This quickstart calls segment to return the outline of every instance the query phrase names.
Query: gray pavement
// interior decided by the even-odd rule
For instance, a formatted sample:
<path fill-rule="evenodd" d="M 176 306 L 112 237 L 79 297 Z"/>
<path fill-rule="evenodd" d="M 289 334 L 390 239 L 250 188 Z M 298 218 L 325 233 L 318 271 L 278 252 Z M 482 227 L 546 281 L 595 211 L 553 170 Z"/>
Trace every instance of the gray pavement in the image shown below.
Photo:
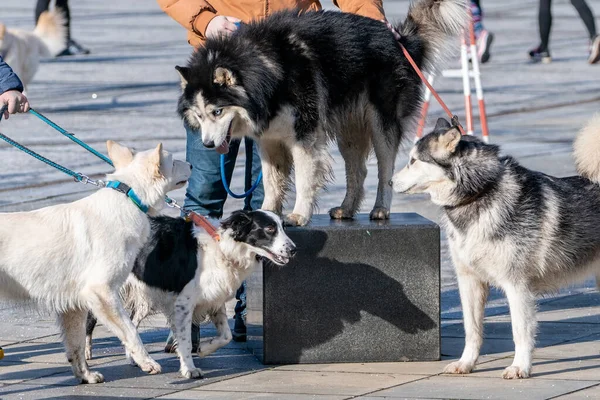
<path fill-rule="evenodd" d="M 207 358 L 195 360 L 207 377 L 201 381 L 185 381 L 178 376 L 176 358 L 161 352 L 167 332 L 164 321 L 158 317 L 144 323 L 141 336 L 163 368 L 164 374 L 150 377 L 127 365 L 120 343 L 103 327 L 98 328 L 93 365 L 107 377 L 106 384 L 78 386 L 72 377 L 52 317 L 9 304 L 0 302 L 0 343 L 7 355 L 0 363 L 0 398 L 91 398 L 251 399 L 447 398 L 498 399 L 600 398 L 600 351 L 596 342 L 600 337 L 600 300 L 592 280 L 539 300 L 540 326 L 533 379 L 508 382 L 500 379 L 501 370 L 509 364 L 513 349 L 507 303 L 501 293 L 493 292 L 486 310 L 486 338 L 479 371 L 466 377 L 440 376 L 443 365 L 460 354 L 464 340 L 457 287 L 444 240 L 442 254 L 442 363 L 412 363 L 264 366 L 235 343 Z M 106 139 L 116 139 L 142 150 L 160 141 L 180 158 L 185 154 L 184 130 L 174 110 L 179 88 L 174 65 L 184 63 L 191 52 L 182 29 L 162 13 L 154 1 L 80 0 L 72 2 L 73 36 L 93 51 L 89 56 L 44 61 L 28 93 L 33 106 L 102 151 Z M 537 43 L 536 0 L 507 0 L 500 2 L 484 2 L 487 28 L 496 33 L 491 62 L 482 67 L 483 80 L 492 142 L 502 145 L 503 151 L 517 157 L 526 166 L 562 177 L 575 172 L 570 153 L 573 137 L 584 122 L 600 109 L 600 67 L 585 64 L 587 44 L 583 26 L 568 1 L 553 4 L 555 22 L 552 39 L 553 64 L 533 65 L 526 63 L 526 51 Z M 7 146 L 0 143 L 0 211 L 22 211 L 74 200 L 90 193 L 93 189 L 80 185 Z M 109 171 L 106 166 L 30 116 L 16 116 L 1 124 L 2 132 L 65 165 L 94 177 Z M 0 9 L 0 21 L 10 26 L 32 28 L 34 0 L 4 0 Z M 393 212 L 417 212 L 437 222 L 440 211 L 423 196 L 395 196 Z M 343 196 L 344 179 L 343 164 L 337 150 L 333 149 L 335 178 L 320 200 L 321 212 L 339 204 Z M 447 103 L 459 116 L 464 114 L 461 81 L 441 78 L 435 85 Z M 375 160 L 370 161 L 363 212 L 368 212 L 374 200 L 377 185 Z M 384 1 L 389 19 L 403 16 L 409 1 Z M 435 103 L 430 111 L 429 125 L 443 112 Z M 402 166 L 411 144 L 408 140 L 396 163 Z M 241 187 L 242 157 L 233 187 Z M 226 213 L 240 207 L 240 201 L 228 201 Z M 590 5 L 600 13 L 600 0 L 590 0 Z M 215 334 L 209 325 L 202 330 L 203 335 Z M 174 197 L 181 201 L 184 192 L 179 190 Z"/>

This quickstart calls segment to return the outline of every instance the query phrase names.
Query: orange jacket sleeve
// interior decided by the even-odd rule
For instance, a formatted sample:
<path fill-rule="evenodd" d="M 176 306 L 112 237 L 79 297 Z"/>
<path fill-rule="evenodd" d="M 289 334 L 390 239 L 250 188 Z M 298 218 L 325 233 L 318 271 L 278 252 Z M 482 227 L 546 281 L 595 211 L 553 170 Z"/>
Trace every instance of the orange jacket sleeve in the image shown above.
<path fill-rule="evenodd" d="M 333 2 L 340 10 L 344 12 L 356 14 L 378 20 L 385 20 L 385 15 L 383 7 L 383 0 L 334 0 Z"/>
<path fill-rule="evenodd" d="M 204 38 L 207 26 L 212 19 L 219 14 L 207 1 L 201 0 L 156 0 L 162 10 L 186 29 L 201 38 Z"/>

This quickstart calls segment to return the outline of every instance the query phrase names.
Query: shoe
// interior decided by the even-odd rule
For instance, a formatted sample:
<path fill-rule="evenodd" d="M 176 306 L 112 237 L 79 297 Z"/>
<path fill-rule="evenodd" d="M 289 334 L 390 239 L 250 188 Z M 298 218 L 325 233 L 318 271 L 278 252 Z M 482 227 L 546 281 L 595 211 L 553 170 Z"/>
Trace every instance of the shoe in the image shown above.
<path fill-rule="evenodd" d="M 232 337 L 235 342 L 246 342 L 247 338 L 247 333 L 245 324 L 241 316 L 237 315 L 234 318 L 234 328 L 232 333 Z"/>
<path fill-rule="evenodd" d="M 197 353 L 199 345 L 199 336 L 200 338 L 199 330 L 199 326 L 192 324 L 191 334 L 192 338 L 192 353 Z M 174 338 L 172 331 L 170 331 L 164 350 L 165 353 L 176 353 L 177 348 L 178 346 L 177 342 Z"/>
<path fill-rule="evenodd" d="M 490 58 L 490 51 L 491 45 L 494 39 L 494 34 L 483 29 L 480 33 L 476 43 L 477 47 L 478 55 L 479 59 L 482 64 L 488 62 Z"/>
<path fill-rule="evenodd" d="M 540 47 L 537 47 L 537 48 L 530 50 L 528 54 L 532 62 L 536 63 L 539 62 L 546 64 L 551 63 L 552 59 L 550 54 L 549 51 L 541 51 Z"/>
<path fill-rule="evenodd" d="M 590 64 L 594 64 L 600 61 L 600 34 L 594 37 L 590 45 L 590 52 L 589 56 L 588 61 Z"/>
<path fill-rule="evenodd" d="M 67 46 L 61 53 L 57 54 L 56 58 L 57 57 L 67 56 L 80 55 L 85 55 L 90 54 L 90 50 L 84 47 L 77 42 L 71 39 L 67 44 Z"/>

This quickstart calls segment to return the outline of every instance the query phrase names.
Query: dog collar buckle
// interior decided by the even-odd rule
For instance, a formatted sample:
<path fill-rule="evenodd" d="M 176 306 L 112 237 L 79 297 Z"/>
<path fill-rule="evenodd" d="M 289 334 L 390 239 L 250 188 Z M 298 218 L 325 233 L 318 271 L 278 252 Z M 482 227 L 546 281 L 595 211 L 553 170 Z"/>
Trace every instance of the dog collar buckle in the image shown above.
<path fill-rule="evenodd" d="M 143 204 L 142 200 L 140 199 L 131 187 L 124 183 L 119 181 L 107 181 L 105 187 L 113 189 L 126 195 L 142 212 L 147 213 L 149 209 L 148 205 Z"/>

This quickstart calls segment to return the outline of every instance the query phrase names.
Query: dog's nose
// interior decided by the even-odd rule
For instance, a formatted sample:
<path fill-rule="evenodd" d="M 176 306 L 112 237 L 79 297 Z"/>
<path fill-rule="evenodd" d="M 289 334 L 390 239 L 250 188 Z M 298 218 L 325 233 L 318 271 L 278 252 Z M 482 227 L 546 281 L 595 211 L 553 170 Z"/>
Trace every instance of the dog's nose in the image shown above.
<path fill-rule="evenodd" d="M 203 145 L 207 148 L 214 148 L 215 146 L 215 145 L 214 141 L 203 141 Z"/>
<path fill-rule="evenodd" d="M 289 252 L 290 252 L 291 257 L 294 257 L 296 255 L 297 251 L 296 247 L 294 246 L 292 246 Z"/>
<path fill-rule="evenodd" d="M 189 164 L 190 171 L 191 170 L 193 170 L 193 165 Z"/>
<path fill-rule="evenodd" d="M 393 180 L 390 180 L 388 183 L 389 186 L 393 186 Z"/>

